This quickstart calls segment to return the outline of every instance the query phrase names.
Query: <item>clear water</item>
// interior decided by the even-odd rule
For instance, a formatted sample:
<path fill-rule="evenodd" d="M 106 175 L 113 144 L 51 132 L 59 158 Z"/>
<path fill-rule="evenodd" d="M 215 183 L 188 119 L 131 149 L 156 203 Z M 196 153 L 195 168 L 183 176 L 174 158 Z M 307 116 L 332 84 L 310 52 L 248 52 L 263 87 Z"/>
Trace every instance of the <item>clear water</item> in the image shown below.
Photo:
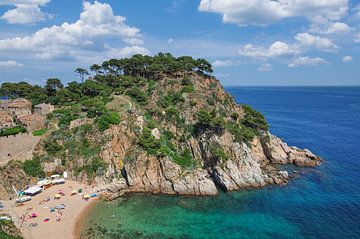
<path fill-rule="evenodd" d="M 87 221 L 87 228 L 91 227 L 102 234 L 102 238 L 259 238 L 342 238 L 360 238 L 360 88 L 342 88 L 338 87 L 320 88 L 258 87 L 254 88 L 226 88 L 233 95 L 238 103 L 246 103 L 263 112 L 270 123 L 272 132 L 285 140 L 291 145 L 310 149 L 325 159 L 325 163 L 317 168 L 297 168 L 300 172 L 300 176 L 285 186 L 271 186 L 258 190 L 248 190 L 239 192 L 223 193 L 216 197 L 197 198 L 150 195 L 131 195 L 111 203 L 101 203 L 95 207 Z"/>

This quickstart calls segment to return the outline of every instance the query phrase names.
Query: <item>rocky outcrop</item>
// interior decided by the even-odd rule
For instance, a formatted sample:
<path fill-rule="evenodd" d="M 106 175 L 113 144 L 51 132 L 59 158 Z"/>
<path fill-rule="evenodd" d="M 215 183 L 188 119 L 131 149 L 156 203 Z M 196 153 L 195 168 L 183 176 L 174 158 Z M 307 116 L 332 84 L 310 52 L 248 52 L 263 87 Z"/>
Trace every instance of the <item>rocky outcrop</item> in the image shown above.
<path fill-rule="evenodd" d="M 321 159 L 308 150 L 306 149 L 303 150 L 296 147 L 290 147 L 280 139 L 274 135 L 270 135 L 270 142 L 263 142 L 264 153 L 270 162 L 278 164 L 295 164 L 299 166 L 314 166 L 318 165 L 321 161 Z"/>
<path fill-rule="evenodd" d="M 251 145 L 235 143 L 232 140 L 231 135 L 225 134 L 220 137 L 214 137 L 205 140 L 208 142 L 215 142 L 220 144 L 232 158 L 219 163 L 210 168 L 200 167 L 193 170 L 184 170 L 178 165 L 168 158 L 159 158 L 147 155 L 146 153 L 140 155 L 131 161 L 125 162 L 124 167 L 125 174 L 122 174 L 122 178 L 114 180 L 104 187 L 115 193 L 119 191 L 124 192 L 147 192 L 154 193 L 202 196 L 209 195 L 216 195 L 219 190 L 230 191 L 248 188 L 258 188 L 270 184 L 287 184 L 289 177 L 289 172 L 277 170 L 272 164 L 294 164 L 304 166 L 314 166 L 320 164 L 320 158 L 308 151 L 289 146 L 278 138 L 274 136 L 270 135 L 270 141 L 261 143 L 260 138 L 256 137 Z M 194 158 L 202 161 L 208 152 L 203 142 L 194 140 L 190 142 Z"/>
<path fill-rule="evenodd" d="M 142 155 L 134 162 L 129 162 L 125 164 L 125 168 L 127 177 L 128 186 L 122 189 L 128 192 L 145 192 L 169 194 L 194 195 L 213 195 L 217 194 L 217 189 L 213 181 L 210 177 L 206 170 L 198 169 L 191 171 L 183 171 L 180 166 L 171 161 L 167 158 L 158 159 L 152 156 Z"/>
<path fill-rule="evenodd" d="M 23 188 L 31 182 L 22 169 L 20 164 L 19 163 L 14 161 L 10 161 L 7 165 L 0 167 L 0 200 L 8 200 L 16 197 L 15 193 L 13 189 L 13 185 L 17 190 L 19 190 Z"/>

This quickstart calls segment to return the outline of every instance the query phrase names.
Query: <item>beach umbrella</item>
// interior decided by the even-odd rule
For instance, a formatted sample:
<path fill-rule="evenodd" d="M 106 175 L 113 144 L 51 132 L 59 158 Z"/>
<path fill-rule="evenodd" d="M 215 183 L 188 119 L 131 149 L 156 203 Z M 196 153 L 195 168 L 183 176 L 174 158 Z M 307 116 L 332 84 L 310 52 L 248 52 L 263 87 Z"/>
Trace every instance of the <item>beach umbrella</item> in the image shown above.
<path fill-rule="evenodd" d="M 56 194 L 55 197 L 55 199 L 60 199 L 61 197 L 61 195 L 60 194 Z"/>
<path fill-rule="evenodd" d="M 78 194 L 77 193 L 76 189 L 75 191 L 74 189 L 71 193 L 71 196 Z"/>
<path fill-rule="evenodd" d="M 90 195 L 85 195 L 82 197 L 86 200 L 90 198 Z"/>

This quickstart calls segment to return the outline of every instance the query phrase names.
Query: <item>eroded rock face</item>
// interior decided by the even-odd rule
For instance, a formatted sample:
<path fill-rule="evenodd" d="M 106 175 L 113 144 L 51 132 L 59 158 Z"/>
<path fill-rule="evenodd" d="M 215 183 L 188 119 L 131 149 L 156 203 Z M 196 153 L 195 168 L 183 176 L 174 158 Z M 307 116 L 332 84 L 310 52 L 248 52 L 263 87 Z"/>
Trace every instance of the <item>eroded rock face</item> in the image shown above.
<path fill-rule="evenodd" d="M 290 147 L 280 139 L 274 135 L 270 135 L 270 142 L 263 143 L 264 153 L 270 161 L 270 162 L 280 164 L 295 164 L 299 166 L 314 166 L 318 165 L 322 160 L 307 149 L 303 150 L 296 147 Z"/>
<path fill-rule="evenodd" d="M 290 174 L 286 171 L 279 171 L 270 164 L 294 164 L 304 166 L 314 166 L 320 164 L 320 158 L 316 156 L 308 150 L 301 150 L 294 147 L 290 147 L 280 139 L 270 134 L 270 142 L 263 142 L 258 138 L 254 138 L 253 145 L 249 146 L 245 143 L 241 144 L 233 142 L 231 135 L 225 133 L 222 137 L 215 136 L 209 139 L 202 139 L 212 143 L 216 143 L 222 146 L 225 150 L 227 154 L 231 156 L 228 160 L 222 161 L 211 167 L 204 166 L 193 170 L 185 170 L 168 158 L 158 158 L 144 153 L 140 155 L 135 159 L 124 164 L 126 175 L 123 174 L 123 178 L 116 180 L 107 185 L 110 191 L 116 192 L 120 190 L 126 192 L 143 192 L 186 195 L 216 195 L 219 190 L 229 191 L 247 188 L 258 188 L 270 184 L 287 184 Z M 194 158 L 198 161 L 206 161 L 206 158 L 209 153 L 204 141 L 191 140 L 189 143 L 191 147 Z"/>
<path fill-rule="evenodd" d="M 0 167 L 0 200 L 8 200 L 11 198 L 15 198 L 16 196 L 13 190 L 13 186 L 18 190 L 23 188 L 30 183 L 30 180 L 23 171 L 20 164 L 19 163 L 14 161 L 10 161 L 7 165 L 3 166 Z"/>
<path fill-rule="evenodd" d="M 134 162 L 129 162 L 124 165 L 127 173 L 128 186 L 124 191 L 131 192 L 145 192 L 169 194 L 194 195 L 213 195 L 217 194 L 217 189 L 206 170 L 198 169 L 191 171 L 183 171 L 180 166 L 171 161 L 167 158 L 158 159 L 152 156 L 142 155 Z"/>

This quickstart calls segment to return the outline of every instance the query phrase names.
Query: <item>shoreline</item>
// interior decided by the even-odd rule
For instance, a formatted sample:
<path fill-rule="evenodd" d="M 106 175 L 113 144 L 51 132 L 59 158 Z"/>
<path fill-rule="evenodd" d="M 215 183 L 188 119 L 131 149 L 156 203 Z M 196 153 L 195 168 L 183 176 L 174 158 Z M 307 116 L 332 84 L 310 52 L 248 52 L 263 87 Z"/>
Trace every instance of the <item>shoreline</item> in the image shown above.
<path fill-rule="evenodd" d="M 81 235 L 81 231 L 82 229 L 85 225 L 85 221 L 86 217 L 90 214 L 91 210 L 99 203 L 99 199 L 97 198 L 96 198 L 83 208 L 80 213 L 75 220 L 72 231 L 73 239 L 80 239 Z"/>
<path fill-rule="evenodd" d="M 45 239 L 50 238 L 55 239 L 70 238 L 76 238 L 74 232 L 78 231 L 78 227 L 87 214 L 100 198 L 97 197 L 84 200 L 82 195 L 95 193 L 96 189 L 75 181 L 66 181 L 66 184 L 55 185 L 32 197 L 31 201 L 26 202 L 21 206 L 15 206 L 15 200 L 4 202 L 5 209 L 12 218 L 15 224 L 20 230 L 24 239 Z M 74 190 L 78 191 L 78 189 L 82 189 L 84 193 L 78 193 L 75 195 L 71 195 Z M 65 194 L 58 199 L 55 199 L 55 195 L 59 194 L 59 190 Z M 51 209 L 64 204 L 64 209 L 57 210 Z"/>

